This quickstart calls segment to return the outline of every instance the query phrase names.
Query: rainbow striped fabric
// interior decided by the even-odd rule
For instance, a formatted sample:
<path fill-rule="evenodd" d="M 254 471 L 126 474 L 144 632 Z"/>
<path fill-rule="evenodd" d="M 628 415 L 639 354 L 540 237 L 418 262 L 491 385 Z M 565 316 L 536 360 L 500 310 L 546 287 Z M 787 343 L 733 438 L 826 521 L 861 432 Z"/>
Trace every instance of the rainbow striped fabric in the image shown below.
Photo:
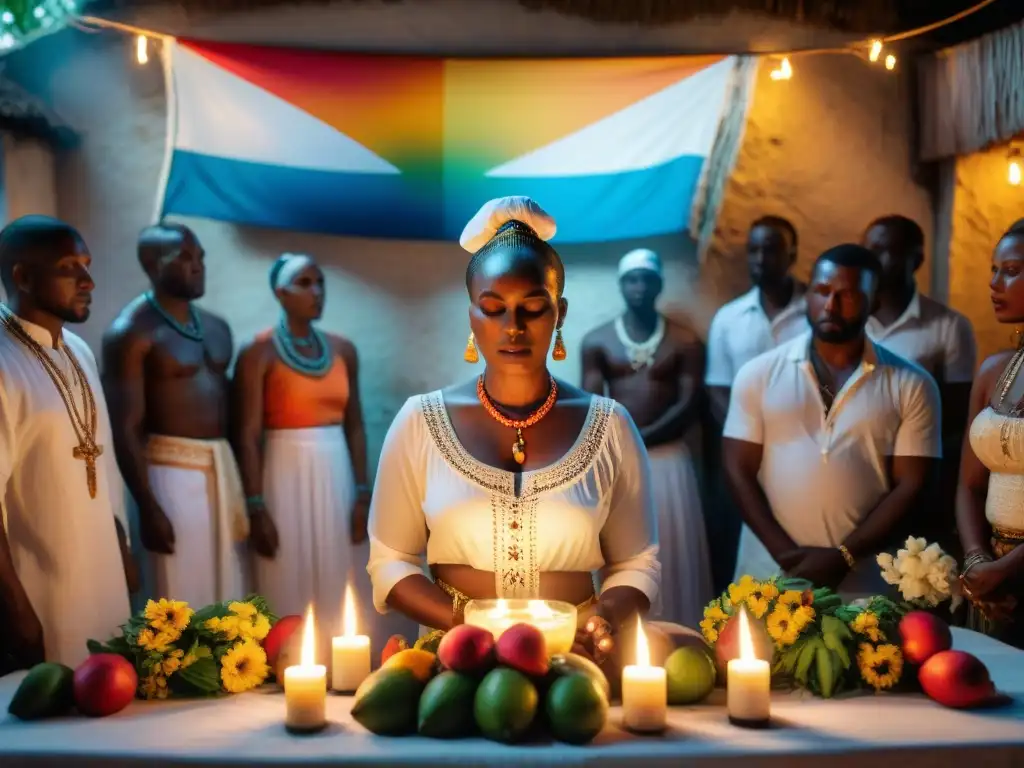
<path fill-rule="evenodd" d="M 170 155 L 161 213 L 189 215 L 258 226 L 347 235 L 411 239 L 457 239 L 465 223 L 485 200 L 508 194 L 531 195 L 558 220 L 557 242 L 596 242 L 685 231 L 700 172 L 715 139 L 734 68 L 732 59 L 718 56 L 564 60 L 481 60 L 372 56 L 178 40 L 169 49 L 172 84 Z"/>

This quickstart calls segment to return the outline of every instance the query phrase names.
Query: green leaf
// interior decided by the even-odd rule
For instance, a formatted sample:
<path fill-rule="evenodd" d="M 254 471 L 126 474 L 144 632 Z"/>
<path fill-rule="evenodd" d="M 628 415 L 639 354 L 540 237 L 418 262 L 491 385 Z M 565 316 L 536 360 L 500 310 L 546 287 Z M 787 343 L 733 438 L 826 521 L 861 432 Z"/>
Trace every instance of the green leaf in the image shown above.
<path fill-rule="evenodd" d="M 199 659 L 188 667 L 176 673 L 181 679 L 202 694 L 214 693 L 221 689 L 220 671 L 217 662 L 211 658 L 205 657 Z"/>

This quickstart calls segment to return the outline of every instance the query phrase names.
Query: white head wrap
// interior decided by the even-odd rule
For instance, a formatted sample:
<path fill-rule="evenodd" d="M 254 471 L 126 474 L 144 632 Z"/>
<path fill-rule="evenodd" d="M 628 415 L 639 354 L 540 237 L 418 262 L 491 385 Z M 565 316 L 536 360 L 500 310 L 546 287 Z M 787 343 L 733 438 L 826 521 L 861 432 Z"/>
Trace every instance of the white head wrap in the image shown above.
<path fill-rule="evenodd" d="M 461 246 L 471 253 L 475 253 L 494 237 L 500 227 L 510 221 L 519 221 L 533 229 L 541 240 L 548 241 L 555 235 L 557 228 L 555 220 L 534 201 L 526 196 L 510 196 L 492 200 L 486 203 L 482 207 L 466 225 L 459 240 Z"/>
<path fill-rule="evenodd" d="M 310 256 L 302 254 L 286 253 L 280 256 L 284 263 L 279 271 L 278 271 L 274 286 L 275 290 L 289 285 L 300 271 L 313 262 Z"/>
<path fill-rule="evenodd" d="M 662 266 L 660 258 L 655 252 L 649 249 L 636 249 L 629 252 L 622 257 L 619 263 L 618 270 L 618 275 L 620 278 L 627 273 L 634 270 L 643 270 L 650 271 L 662 277 Z"/>

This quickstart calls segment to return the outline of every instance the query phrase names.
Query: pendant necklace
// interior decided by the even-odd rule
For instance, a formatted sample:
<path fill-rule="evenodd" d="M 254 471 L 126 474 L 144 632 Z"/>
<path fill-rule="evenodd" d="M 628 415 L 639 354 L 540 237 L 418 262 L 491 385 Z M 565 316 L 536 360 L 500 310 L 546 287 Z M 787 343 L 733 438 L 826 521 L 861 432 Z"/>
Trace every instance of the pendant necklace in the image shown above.
<path fill-rule="evenodd" d="M 634 372 L 653 365 L 656 353 L 664 338 L 666 329 L 665 319 L 659 313 L 655 328 L 651 336 L 643 342 L 638 343 L 631 339 L 626 331 L 625 325 L 622 316 L 617 317 L 614 324 L 615 331 L 619 341 L 625 349 L 630 360 L 630 364 Z"/>
<path fill-rule="evenodd" d="M 503 426 L 516 430 L 516 439 L 512 446 L 512 455 L 517 464 L 522 465 L 526 460 L 526 445 L 523 435 L 523 430 L 536 424 L 550 412 L 557 400 L 557 385 L 553 377 L 549 377 L 550 383 L 550 389 L 547 397 L 540 407 L 526 418 L 521 420 L 511 419 L 502 414 L 487 393 L 484 384 L 484 378 L 481 374 L 477 383 L 477 395 L 486 412 L 496 421 Z"/>
<path fill-rule="evenodd" d="M 195 307 L 190 303 L 189 308 L 190 319 L 188 324 L 183 324 L 167 312 L 156 299 L 152 291 L 147 291 L 145 295 L 146 300 L 177 333 L 194 341 L 203 342 L 204 334 L 201 319 Z"/>
<path fill-rule="evenodd" d="M 87 486 L 90 498 L 96 499 L 97 489 L 97 459 L 103 454 L 103 446 L 97 443 L 97 409 L 93 393 L 85 374 L 71 349 L 65 344 L 60 347 L 71 363 L 73 381 L 69 382 L 62 371 L 38 342 L 29 335 L 14 315 L 6 306 L 0 305 L 0 321 L 5 329 L 37 358 L 54 385 L 63 401 L 78 443 L 72 450 L 72 457 L 85 463 Z M 73 384 L 78 385 L 83 411 L 79 411 L 74 395 Z"/>
<path fill-rule="evenodd" d="M 309 336 L 301 339 L 295 337 L 288 328 L 286 320 L 283 318 L 272 334 L 273 344 L 281 360 L 292 369 L 304 375 L 317 378 L 325 376 L 332 366 L 333 358 L 329 344 L 325 336 L 315 328 L 311 327 Z M 309 357 L 302 354 L 296 348 L 300 346 L 310 348 L 315 346 L 318 350 L 315 356 Z"/>

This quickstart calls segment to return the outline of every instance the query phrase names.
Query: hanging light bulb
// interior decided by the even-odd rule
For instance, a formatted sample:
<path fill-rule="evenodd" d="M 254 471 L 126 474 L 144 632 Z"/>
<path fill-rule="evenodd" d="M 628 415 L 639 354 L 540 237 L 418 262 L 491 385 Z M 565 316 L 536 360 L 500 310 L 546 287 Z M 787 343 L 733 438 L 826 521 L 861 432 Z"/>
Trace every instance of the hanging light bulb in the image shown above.
<path fill-rule="evenodd" d="M 885 57 L 885 65 L 886 69 L 890 71 L 894 70 L 897 61 L 895 55 L 890 54 Z"/>
<path fill-rule="evenodd" d="M 1020 154 L 1020 150 L 1016 149 L 1011 149 L 1008 156 L 1008 181 L 1011 186 L 1019 186 L 1022 181 L 1022 170 Z"/>
<path fill-rule="evenodd" d="M 144 65 L 149 62 L 148 47 L 148 38 L 144 35 L 138 35 L 136 41 L 136 55 L 137 61 L 140 65 Z"/>
<path fill-rule="evenodd" d="M 770 74 L 771 79 L 777 81 L 791 79 L 793 72 L 788 57 L 783 57 L 778 67 L 771 71 Z"/>
<path fill-rule="evenodd" d="M 883 49 L 883 44 L 881 40 L 875 39 L 877 40 L 872 41 L 869 53 L 869 60 L 872 62 L 877 62 Z"/>

